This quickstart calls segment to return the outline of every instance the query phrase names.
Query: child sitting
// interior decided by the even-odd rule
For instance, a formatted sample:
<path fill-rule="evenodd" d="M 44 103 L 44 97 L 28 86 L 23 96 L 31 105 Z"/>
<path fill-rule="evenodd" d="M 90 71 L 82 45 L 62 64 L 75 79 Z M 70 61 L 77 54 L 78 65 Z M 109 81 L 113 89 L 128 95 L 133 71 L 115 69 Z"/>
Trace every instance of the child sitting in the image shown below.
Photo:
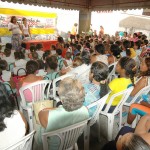
<path fill-rule="evenodd" d="M 7 60 L 5 61 L 9 64 L 8 65 L 15 62 L 14 56 L 11 55 L 11 50 L 7 48 L 6 49 L 5 47 L 4 52 L 3 60 Z"/>
<path fill-rule="evenodd" d="M 56 46 L 55 45 L 51 45 L 51 54 L 54 55 L 56 54 Z"/>
<path fill-rule="evenodd" d="M 45 65 L 43 61 L 44 60 L 38 59 L 40 60 L 37 60 L 39 66 L 38 73 L 37 72 L 36 76 L 44 76 L 48 73 L 45 71 Z"/>
<path fill-rule="evenodd" d="M 84 105 L 87 106 L 94 102 L 98 100 L 108 93 L 108 90 L 106 82 L 108 81 L 106 81 L 109 71 L 108 66 L 105 64 L 99 61 L 98 61 L 94 63 L 93 63 L 91 67 L 90 76 L 89 74 L 89 79 L 91 82 L 92 83 L 84 84 L 85 94 L 85 98 Z M 93 107 L 89 109 L 89 113 L 91 117 L 92 117 L 96 109 L 96 107 Z"/>
<path fill-rule="evenodd" d="M 71 52 L 66 52 L 66 57 L 64 61 L 63 62 L 65 66 L 65 67 L 72 66 L 72 61 L 71 56 L 72 56 Z"/>
<path fill-rule="evenodd" d="M 63 67 L 64 65 L 62 55 L 61 57 L 62 53 L 62 50 L 61 49 L 57 49 L 56 52 L 58 62 L 58 66 L 59 72 Z"/>
<path fill-rule="evenodd" d="M 44 79 L 53 80 L 58 77 L 59 77 L 59 72 L 57 72 L 57 68 L 58 64 L 57 57 L 53 55 L 51 56 L 46 58 L 47 73 L 47 74 Z"/>
<path fill-rule="evenodd" d="M 42 58 L 44 53 L 42 44 L 40 43 L 36 45 L 36 51 L 38 54 L 38 58 L 41 59 Z"/>

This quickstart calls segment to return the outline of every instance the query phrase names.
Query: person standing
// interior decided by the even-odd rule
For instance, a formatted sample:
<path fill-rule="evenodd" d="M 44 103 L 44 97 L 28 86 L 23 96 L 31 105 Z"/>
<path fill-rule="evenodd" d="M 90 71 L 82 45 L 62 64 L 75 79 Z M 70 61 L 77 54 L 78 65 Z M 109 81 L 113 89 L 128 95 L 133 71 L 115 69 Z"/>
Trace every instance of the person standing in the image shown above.
<path fill-rule="evenodd" d="M 100 26 L 99 37 L 99 38 L 103 38 L 104 34 L 104 30 L 103 26 Z"/>
<path fill-rule="evenodd" d="M 12 16 L 9 25 L 8 23 L 8 27 L 9 31 L 12 31 L 12 36 L 11 40 L 12 44 L 12 49 L 15 50 L 19 50 L 19 49 L 21 46 L 22 39 L 21 36 L 22 35 L 21 28 L 20 24 L 17 22 L 17 20 L 16 16 Z"/>
<path fill-rule="evenodd" d="M 30 37 L 31 38 L 30 28 L 27 22 L 27 20 L 28 19 L 24 18 L 22 20 L 22 27 L 23 39 L 27 37 Z"/>
<path fill-rule="evenodd" d="M 71 43 L 74 38 L 75 41 L 75 37 L 77 33 L 77 28 L 78 24 L 76 23 L 75 23 L 72 29 L 70 37 L 71 39 Z"/>

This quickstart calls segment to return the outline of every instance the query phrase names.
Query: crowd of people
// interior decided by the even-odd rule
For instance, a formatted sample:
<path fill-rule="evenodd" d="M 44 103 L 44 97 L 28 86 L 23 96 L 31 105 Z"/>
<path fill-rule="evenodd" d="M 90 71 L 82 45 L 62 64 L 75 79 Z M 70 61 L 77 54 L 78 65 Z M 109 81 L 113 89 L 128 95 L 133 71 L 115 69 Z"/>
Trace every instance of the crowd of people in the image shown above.
<path fill-rule="evenodd" d="M 42 146 L 40 133 L 52 131 L 65 127 L 92 117 L 96 110 L 96 107 L 92 107 L 88 111 L 87 106 L 100 99 L 110 91 L 110 94 L 103 109 L 105 109 L 112 95 L 122 91 L 131 86 L 134 87 L 132 92 L 128 100 L 130 102 L 131 100 L 141 89 L 150 84 L 150 56 L 149 58 L 150 46 L 147 37 L 141 33 L 134 33 L 133 36 L 125 32 L 121 38 L 117 31 L 116 35 L 111 37 L 104 33 L 104 28 L 99 35 L 94 34 L 89 36 L 76 35 L 75 37 L 70 37 L 72 38 L 71 42 L 64 42 L 62 37 L 58 37 L 58 43 L 55 45 L 51 45 L 50 50 L 43 51 L 42 43 L 36 44 L 38 45 L 31 44 L 30 49 L 26 49 L 26 44 L 21 42 L 21 47 L 15 49 L 14 44 L 16 42 L 14 33 L 14 43 L 7 43 L 5 47 L 4 52 L 0 51 L 0 98 L 0 137 L 4 142 L 0 142 L 0 150 L 8 146 L 8 138 L 12 143 L 16 140 L 24 136 L 28 130 L 26 121 L 22 114 L 17 110 L 15 106 L 12 106 L 8 92 L 10 92 L 4 86 L 6 82 L 14 89 L 17 88 L 13 78 L 15 76 L 23 76 L 19 83 L 19 88 L 41 80 L 50 80 L 52 81 L 57 78 L 66 74 L 74 74 L 76 78 L 66 78 L 59 83 L 59 88 L 58 92 L 61 102 L 57 108 L 48 109 L 39 113 L 40 126 L 37 132 L 38 136 L 37 142 L 38 148 Z M 118 150 L 123 150 L 127 149 L 132 150 L 138 150 L 150 149 L 149 132 L 150 126 L 149 122 L 150 118 L 149 113 L 150 112 L 149 95 L 143 95 L 149 99 L 136 104 L 132 104 L 130 107 L 128 118 L 126 125 L 130 126 L 135 118 L 136 115 L 144 116 L 140 121 L 135 130 L 134 133 L 126 134 L 114 142 L 114 148 Z M 117 63 L 116 68 L 116 75 L 119 76 L 108 83 L 108 76 L 111 70 L 108 66 L 114 63 Z M 115 108 L 121 100 L 121 96 L 117 96 L 113 101 L 112 105 L 109 110 L 109 114 L 113 112 Z M 51 149 L 58 149 L 59 141 L 55 137 L 50 140 L 50 145 Z M 26 90 L 24 94 L 27 102 L 28 103 L 32 102 L 31 90 Z M 107 149 L 111 143 L 109 143 L 103 149 Z M 15 23 L 15 18 L 12 18 L 12 23 Z M 18 129 L 21 130 L 17 136 L 16 134 L 16 130 L 18 134 Z M 25 32 L 23 36 L 27 36 Z M 23 21 L 26 22 L 25 18 Z"/>

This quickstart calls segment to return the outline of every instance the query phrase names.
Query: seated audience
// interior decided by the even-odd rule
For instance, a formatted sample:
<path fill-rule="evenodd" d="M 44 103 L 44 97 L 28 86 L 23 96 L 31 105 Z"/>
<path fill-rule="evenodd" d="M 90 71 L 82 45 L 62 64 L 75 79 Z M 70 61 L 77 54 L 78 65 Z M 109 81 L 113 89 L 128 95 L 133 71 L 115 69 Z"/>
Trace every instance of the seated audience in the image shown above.
<path fill-rule="evenodd" d="M 107 78 L 109 71 L 108 66 L 105 64 L 99 61 L 98 61 L 94 63 L 93 63 L 91 67 L 89 78 L 91 82 L 92 83 L 84 84 L 85 96 L 85 98 L 84 105 L 87 106 L 94 102 L 98 100 L 108 93 L 107 82 Z M 97 107 L 93 107 L 89 109 L 89 112 L 91 118 L 94 113 Z"/>
<path fill-rule="evenodd" d="M 80 122 L 89 118 L 89 116 L 87 108 L 84 105 L 83 107 L 84 95 L 84 90 L 81 84 L 78 80 L 69 78 L 65 78 L 60 82 L 58 91 L 60 99 L 62 103 L 58 108 L 48 109 L 43 110 L 45 111 L 40 111 L 39 114 L 38 114 L 41 125 L 40 130 L 39 130 L 36 132 L 41 131 L 43 132 L 38 133 L 38 147 L 42 146 L 41 138 L 41 134 L 44 133 L 57 130 L 74 124 Z M 55 137 L 49 138 L 49 149 L 54 150 L 54 149 L 57 150 L 59 149 L 60 141 L 58 137 L 57 136 L 53 136 Z"/>
<path fill-rule="evenodd" d="M 43 79 L 44 78 L 40 76 L 36 76 L 36 74 L 39 68 L 39 66 L 37 62 L 38 61 L 31 60 L 27 62 L 26 66 L 27 76 L 21 80 L 20 84 L 20 88 L 21 87 L 28 85 L 37 81 L 39 81 Z M 27 102 L 31 102 L 32 100 L 32 95 L 30 90 L 28 89 L 24 91 L 25 98 Z"/>
<path fill-rule="evenodd" d="M 51 54 L 54 55 L 56 54 L 56 46 L 55 45 L 51 45 Z"/>
<path fill-rule="evenodd" d="M 122 57 L 119 61 L 116 66 L 116 71 L 120 76 L 120 78 L 113 79 L 109 84 L 109 89 L 110 87 L 111 92 L 106 102 L 106 104 L 103 109 L 104 110 L 109 102 L 110 99 L 112 95 L 120 92 L 126 89 L 132 85 L 134 85 L 134 77 L 136 73 L 136 63 L 134 59 L 127 57 Z M 118 96 L 113 100 L 112 105 L 109 110 L 109 111 L 107 112 L 112 113 L 116 106 L 117 106 L 121 99 L 121 96 Z"/>
<path fill-rule="evenodd" d="M 41 59 L 42 58 L 44 53 L 42 44 L 40 43 L 36 45 L 36 51 L 38 54 L 38 58 Z"/>
<path fill-rule="evenodd" d="M 72 56 L 71 52 L 66 52 L 66 56 L 63 62 L 65 66 L 65 67 L 72 66 L 72 60 L 71 56 Z"/>
<path fill-rule="evenodd" d="M 38 59 L 40 60 L 37 60 L 39 67 L 38 71 L 36 75 L 37 76 L 44 76 L 48 73 L 45 71 L 45 65 L 43 61 L 44 60 Z"/>
<path fill-rule="evenodd" d="M 11 55 L 11 49 L 6 49 L 8 48 L 4 49 L 4 54 L 2 59 L 5 60 L 7 60 L 5 61 L 9 64 L 7 65 L 14 63 L 15 61 L 14 57 L 15 56 Z"/>
<path fill-rule="evenodd" d="M 56 52 L 58 63 L 58 70 L 60 71 L 64 66 L 63 59 L 61 55 L 62 55 L 62 50 L 61 49 L 57 49 Z"/>
<path fill-rule="evenodd" d="M 6 88 L 4 84 L 0 82 L 0 149 L 2 150 L 9 146 L 10 146 L 19 140 L 23 137 L 25 136 L 27 129 L 27 123 L 25 119 L 25 118 L 22 113 L 17 110 L 16 109 L 12 104 L 7 92 Z"/>

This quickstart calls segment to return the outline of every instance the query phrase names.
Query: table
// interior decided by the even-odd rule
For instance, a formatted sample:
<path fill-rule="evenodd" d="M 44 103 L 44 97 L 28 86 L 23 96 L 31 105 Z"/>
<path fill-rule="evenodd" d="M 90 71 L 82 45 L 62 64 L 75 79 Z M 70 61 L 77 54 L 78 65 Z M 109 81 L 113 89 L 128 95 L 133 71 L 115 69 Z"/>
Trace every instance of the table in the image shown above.
<path fill-rule="evenodd" d="M 41 43 L 43 46 L 43 51 L 50 50 L 51 45 L 56 45 L 57 43 L 57 41 L 55 40 L 31 40 L 23 42 L 26 43 L 26 49 L 30 49 L 30 44 L 32 43 L 36 45 L 36 44 Z"/>

